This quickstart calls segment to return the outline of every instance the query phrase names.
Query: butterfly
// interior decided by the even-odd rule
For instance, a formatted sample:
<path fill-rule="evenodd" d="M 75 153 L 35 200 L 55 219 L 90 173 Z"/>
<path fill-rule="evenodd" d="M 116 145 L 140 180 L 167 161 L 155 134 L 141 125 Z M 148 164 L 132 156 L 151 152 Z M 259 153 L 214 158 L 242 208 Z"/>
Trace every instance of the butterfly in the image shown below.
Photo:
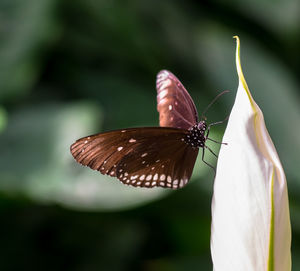
<path fill-rule="evenodd" d="M 151 127 L 133 128 L 110 131 L 88 136 L 77 140 L 70 148 L 71 153 L 77 162 L 98 171 L 103 174 L 118 178 L 123 184 L 139 187 L 144 187 L 148 188 L 157 187 L 170 188 L 175 189 L 184 187 L 188 182 L 192 174 L 195 162 L 200 148 L 202 149 L 202 161 L 214 169 L 211 165 L 204 160 L 204 150 L 207 149 L 217 156 L 205 143 L 209 140 L 222 144 L 208 137 L 211 126 L 222 122 L 217 122 L 207 125 L 206 118 L 202 116 L 200 122 L 195 105 L 190 95 L 178 79 L 170 72 L 164 69 L 158 73 L 156 82 L 157 94 L 157 109 L 159 113 L 159 117 L 160 127 Z M 217 96 L 209 106 L 219 97 L 225 91 Z"/>

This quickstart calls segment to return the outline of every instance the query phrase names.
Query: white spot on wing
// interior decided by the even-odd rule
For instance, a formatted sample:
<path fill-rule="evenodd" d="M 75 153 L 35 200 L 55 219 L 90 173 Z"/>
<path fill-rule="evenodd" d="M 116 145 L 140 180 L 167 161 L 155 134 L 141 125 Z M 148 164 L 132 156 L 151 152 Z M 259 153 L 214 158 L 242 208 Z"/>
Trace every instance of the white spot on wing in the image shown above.
<path fill-rule="evenodd" d="M 135 143 L 137 141 L 135 139 L 131 138 L 129 141 L 129 143 Z"/>
<path fill-rule="evenodd" d="M 158 180 L 158 174 L 156 173 L 153 177 L 154 182 L 155 181 Z"/>
<path fill-rule="evenodd" d="M 170 111 L 173 109 L 172 105 L 168 105 L 170 106 L 168 107 Z"/>
<path fill-rule="evenodd" d="M 171 83 L 171 80 L 167 79 L 169 80 L 165 80 L 160 86 L 160 90 L 161 89 L 167 88 L 170 84 L 171 86 L 172 81 Z"/>
<path fill-rule="evenodd" d="M 145 179 L 145 175 L 141 175 L 139 179 L 139 180 L 143 181 Z"/>
<path fill-rule="evenodd" d="M 161 80 L 162 80 L 168 77 L 168 73 L 169 75 L 168 71 L 164 70 L 162 71 L 158 74 L 158 79 Z"/>
<path fill-rule="evenodd" d="M 166 179 L 166 175 L 164 174 L 163 173 L 160 177 L 160 180 L 163 181 Z"/>
<path fill-rule="evenodd" d="M 161 91 L 159 94 L 159 99 L 163 99 L 168 93 L 168 90 L 164 89 L 166 90 Z"/>
<path fill-rule="evenodd" d="M 116 149 L 119 151 L 120 151 L 124 148 L 121 146 Z"/>
<path fill-rule="evenodd" d="M 170 175 L 167 177 L 167 182 L 171 183 L 172 181 L 172 179 Z"/>
<path fill-rule="evenodd" d="M 146 179 L 148 181 L 152 179 L 152 175 L 151 174 L 147 176 Z"/>
<path fill-rule="evenodd" d="M 148 155 L 148 153 L 144 153 L 140 156 L 143 157 L 144 157 Z"/>

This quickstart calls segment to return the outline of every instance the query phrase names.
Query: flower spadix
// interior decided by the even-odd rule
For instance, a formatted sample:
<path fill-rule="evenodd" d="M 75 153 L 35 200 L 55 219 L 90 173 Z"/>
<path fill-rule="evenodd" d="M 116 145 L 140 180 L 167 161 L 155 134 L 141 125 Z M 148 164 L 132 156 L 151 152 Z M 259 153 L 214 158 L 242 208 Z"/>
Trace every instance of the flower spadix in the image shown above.
<path fill-rule="evenodd" d="M 237 42 L 236 57 L 236 63 L 239 80 L 239 84 L 234 105 L 231 112 L 223 139 L 229 145 L 222 145 L 220 150 L 214 187 L 212 211 L 211 253 L 215 271 L 286 271 L 291 270 L 291 255 L 290 251 L 291 239 L 291 232 L 287 188 L 285 175 L 275 148 L 266 128 L 262 112 L 252 97 L 243 74 L 240 61 L 240 43 L 239 38 L 235 37 Z"/>

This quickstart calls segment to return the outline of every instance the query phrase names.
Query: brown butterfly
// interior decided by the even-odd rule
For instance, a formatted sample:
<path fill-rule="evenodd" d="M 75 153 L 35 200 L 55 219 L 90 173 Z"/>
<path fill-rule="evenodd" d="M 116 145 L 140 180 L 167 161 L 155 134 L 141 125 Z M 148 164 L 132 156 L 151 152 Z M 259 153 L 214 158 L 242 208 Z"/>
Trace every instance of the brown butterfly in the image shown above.
<path fill-rule="evenodd" d="M 209 147 L 205 145 L 207 139 L 215 142 L 220 143 L 208 138 L 210 126 L 224 122 L 222 121 L 207 125 L 203 116 L 199 122 L 197 111 L 194 102 L 184 87 L 176 77 L 169 71 L 163 70 L 158 73 L 156 82 L 157 92 L 157 108 L 160 118 L 160 127 L 151 127 L 133 128 L 111 131 L 85 137 L 78 140 L 70 147 L 71 152 L 76 161 L 82 164 L 109 176 L 116 177 L 123 183 L 137 187 L 144 187 L 151 188 L 156 186 L 176 189 L 185 186 L 188 182 L 191 176 L 198 153 L 199 148 L 202 148 L 202 161 L 214 169 L 211 165 L 204 161 L 204 150 L 207 149 L 215 155 Z M 228 91 L 224 91 L 215 98 L 207 108 L 221 95 Z"/>

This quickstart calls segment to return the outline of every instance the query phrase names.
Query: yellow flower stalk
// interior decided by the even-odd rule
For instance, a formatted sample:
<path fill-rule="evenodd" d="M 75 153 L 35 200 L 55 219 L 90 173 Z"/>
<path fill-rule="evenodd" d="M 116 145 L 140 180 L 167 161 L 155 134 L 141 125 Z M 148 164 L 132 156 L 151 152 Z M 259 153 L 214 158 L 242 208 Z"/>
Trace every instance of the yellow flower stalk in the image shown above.
<path fill-rule="evenodd" d="M 291 231 L 286 178 L 280 161 L 274 145 L 266 128 L 262 112 L 252 97 L 242 71 L 240 59 L 240 41 L 236 35 L 237 46 L 236 51 L 236 62 L 239 84 L 234 105 L 231 112 L 223 139 L 229 145 L 222 145 L 220 150 L 214 187 L 214 192 L 212 204 L 212 217 L 211 250 L 214 271 L 291 271 Z"/>

